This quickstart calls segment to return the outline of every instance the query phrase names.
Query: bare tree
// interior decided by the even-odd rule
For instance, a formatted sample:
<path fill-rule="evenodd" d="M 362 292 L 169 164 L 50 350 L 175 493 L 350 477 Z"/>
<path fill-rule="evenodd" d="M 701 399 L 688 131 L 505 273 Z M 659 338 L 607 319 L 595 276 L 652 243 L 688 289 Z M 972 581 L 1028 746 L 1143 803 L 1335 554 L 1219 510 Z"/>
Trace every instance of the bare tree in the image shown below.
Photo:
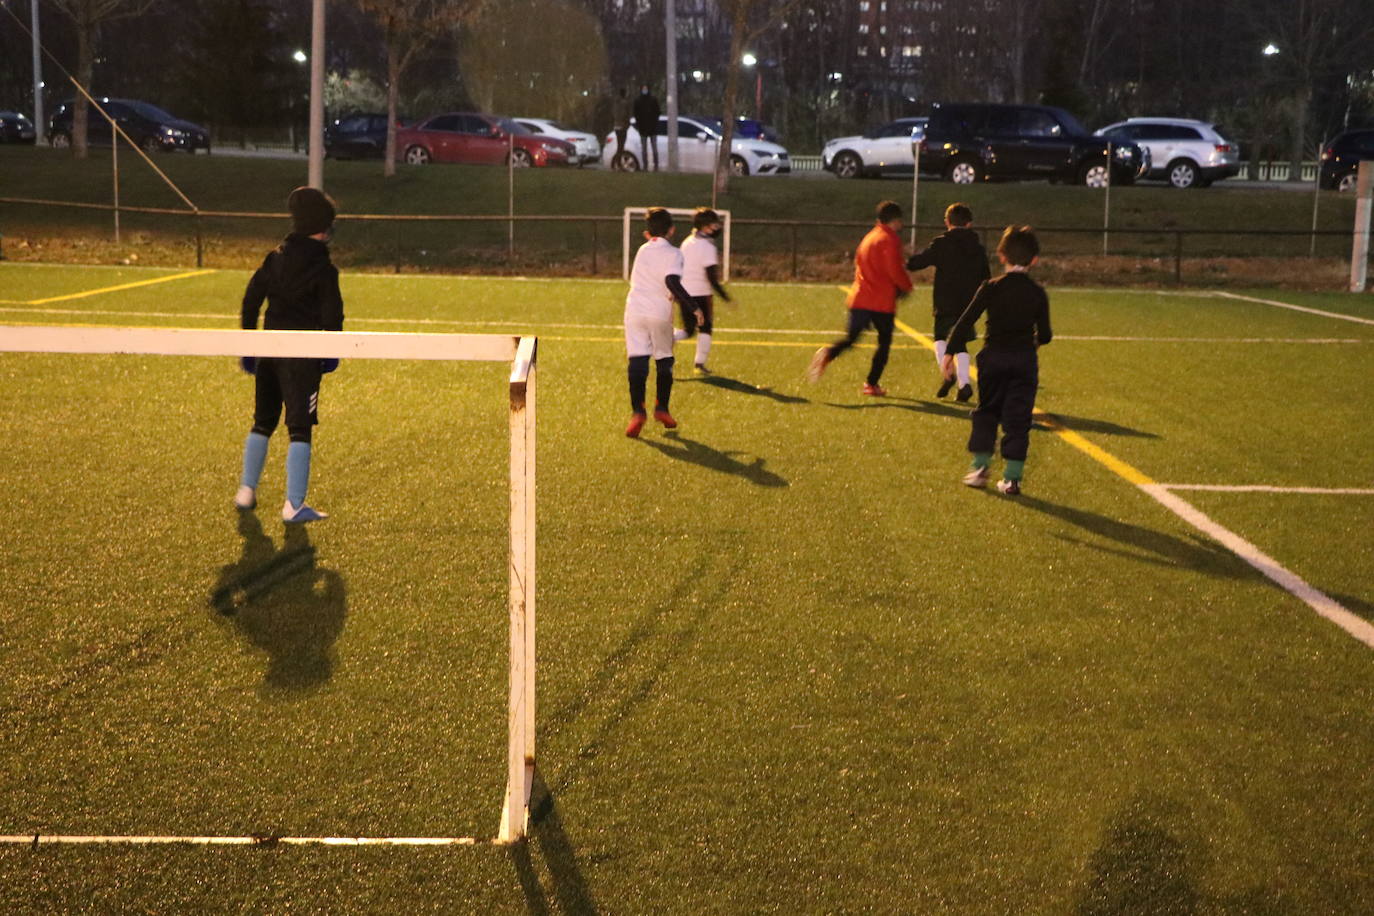
<path fill-rule="evenodd" d="M 141 15 L 149 10 L 158 0 L 52 0 L 54 5 L 72 19 L 75 25 L 78 55 L 76 79 L 82 90 L 90 91 L 96 49 L 98 45 L 101 26 L 112 21 Z M 72 131 L 72 149 L 76 159 L 86 158 L 88 147 L 87 129 L 89 114 L 88 102 L 79 90 L 75 96 Z"/>
<path fill-rule="evenodd" d="M 388 123 L 383 168 L 385 177 L 394 176 L 396 169 L 396 125 L 401 77 L 415 56 L 436 40 L 477 14 L 488 0 L 356 0 L 358 8 L 373 17 L 382 28 L 386 53 Z"/>
<path fill-rule="evenodd" d="M 731 170 L 731 151 L 739 85 L 745 50 L 766 31 L 776 25 L 789 12 L 800 5 L 801 0 L 718 0 L 718 7 L 731 25 L 730 57 L 727 68 L 721 143 L 718 154 L 714 183 L 715 195 L 721 195 L 727 192 Z"/>

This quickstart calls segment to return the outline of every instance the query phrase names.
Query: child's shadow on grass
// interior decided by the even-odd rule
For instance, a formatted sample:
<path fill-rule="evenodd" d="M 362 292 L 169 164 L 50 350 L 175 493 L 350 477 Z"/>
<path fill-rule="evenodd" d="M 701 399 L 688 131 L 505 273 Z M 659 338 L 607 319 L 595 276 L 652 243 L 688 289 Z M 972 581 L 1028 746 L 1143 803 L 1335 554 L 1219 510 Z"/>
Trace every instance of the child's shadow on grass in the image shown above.
<path fill-rule="evenodd" d="M 1047 414 L 1052 419 L 1068 429 L 1081 433 L 1097 433 L 1110 435 L 1156 439 L 1160 438 L 1158 434 L 1139 430 L 1113 423 L 1109 421 L 1078 417 L 1060 413 Z M 1033 423 L 1034 428 L 1042 430 L 1051 429 L 1037 416 Z"/>
<path fill-rule="evenodd" d="M 968 420 L 973 404 L 957 406 L 954 404 L 901 397 L 888 396 L 883 398 L 857 403 L 845 403 L 825 402 L 825 406 L 848 410 L 896 409 Z"/>
<path fill-rule="evenodd" d="M 744 453 L 721 451 L 699 442 L 685 438 L 675 431 L 666 432 L 664 440 L 641 439 L 638 440 L 671 458 L 697 464 L 710 469 L 740 476 L 759 486 L 772 487 L 785 487 L 790 484 L 786 479 L 764 468 L 766 459 L 757 456 L 752 462 L 746 463 L 732 456 Z"/>
<path fill-rule="evenodd" d="M 252 645 L 268 653 L 268 667 L 264 682 L 267 687 L 297 690 L 313 687 L 328 681 L 334 669 L 334 645 L 342 632 L 347 611 L 346 584 L 340 573 L 317 566 L 316 553 L 305 525 L 288 525 L 280 550 L 265 533 L 255 513 L 239 512 L 238 529 L 243 539 L 242 555 L 236 562 L 223 566 L 209 604 L 233 623 Z"/>
<path fill-rule="evenodd" d="M 1208 575 L 1241 578 L 1256 574 L 1252 568 L 1220 545 L 1197 535 L 1186 539 L 1082 509 L 1050 502 L 1023 494 L 1013 498 L 1020 505 L 1070 523 L 1096 536 L 1114 541 L 1131 550 L 1080 541 L 1068 535 L 1056 535 L 1062 539 L 1078 543 L 1112 554 L 1156 565 L 1185 567 Z M 992 497 L 1003 498 L 994 493 L 988 493 Z"/>
<path fill-rule="evenodd" d="M 736 379 L 720 375 L 709 375 L 692 381 L 729 391 L 756 396 L 761 396 L 785 404 L 803 404 L 810 403 L 808 399 L 798 396 L 784 394 L 766 387 L 761 387 Z"/>

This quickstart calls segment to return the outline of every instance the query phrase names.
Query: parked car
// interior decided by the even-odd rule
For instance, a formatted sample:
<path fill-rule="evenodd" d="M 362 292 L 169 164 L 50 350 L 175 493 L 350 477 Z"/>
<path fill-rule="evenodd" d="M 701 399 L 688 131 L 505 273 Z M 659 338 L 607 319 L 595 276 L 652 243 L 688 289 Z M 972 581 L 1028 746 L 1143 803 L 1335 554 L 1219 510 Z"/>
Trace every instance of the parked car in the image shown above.
<path fill-rule="evenodd" d="M 923 117 L 910 117 L 899 119 L 873 129 L 860 136 L 841 137 L 827 142 L 822 149 L 822 167 L 842 178 L 854 178 L 887 174 L 911 174 L 914 166 L 913 144 L 923 139 L 928 118 Z"/>
<path fill-rule="evenodd" d="M 515 167 L 568 165 L 576 155 L 572 144 L 556 138 L 537 135 L 511 119 L 482 113 L 458 112 L 432 116 L 411 127 L 397 130 L 397 158 L 413 165 L 440 163 L 502 164 L 508 161 Z"/>
<path fill-rule="evenodd" d="M 385 154 L 387 127 L 387 117 L 385 113 L 355 112 L 341 116 L 325 127 L 324 144 L 326 157 L 340 159 L 359 159 L 382 158 Z M 398 120 L 398 127 L 404 122 Z"/>
<path fill-rule="evenodd" d="M 678 118 L 679 166 L 685 172 L 713 172 L 717 154 L 722 138 L 720 120 L 697 116 L 682 116 Z M 789 152 L 779 144 L 734 135 L 731 142 L 729 162 L 732 174 L 738 176 L 787 174 L 791 169 Z M 631 125 L 627 130 L 626 150 L 617 151 L 614 133 L 608 134 L 603 142 L 602 165 L 608 168 L 616 167 L 630 171 L 640 170 L 644 165 L 640 160 L 642 148 L 638 131 Z M 661 116 L 658 135 L 654 138 L 661 167 L 666 168 L 668 160 L 667 130 L 668 120 Z M 618 159 L 613 167 L 612 158 Z"/>
<path fill-rule="evenodd" d="M 1099 189 L 1108 183 L 1129 184 L 1149 169 L 1149 152 L 1133 143 L 1112 143 L 1112 160 L 1108 168 L 1108 145 L 1104 138 L 1094 137 L 1071 113 L 1051 106 L 971 103 L 938 103 L 933 105 L 921 144 L 921 172 L 942 175 L 956 184 L 969 184 L 988 179 L 1026 179 L 1045 178 L 1053 182 L 1081 183 Z"/>
<path fill-rule="evenodd" d="M 147 152 L 185 150 L 193 154 L 198 149 L 204 149 L 208 155 L 211 150 L 210 134 L 206 128 L 174 116 L 154 105 L 139 100 L 100 98 L 100 105 L 135 143 Z M 50 120 L 49 137 L 51 145 L 60 149 L 71 146 L 74 102 L 69 100 L 58 106 Z M 92 145 L 110 145 L 113 134 L 108 120 L 92 107 L 88 106 L 87 142 Z"/>
<path fill-rule="evenodd" d="M 1150 151 L 1151 167 L 1143 177 L 1166 180 L 1175 188 L 1207 188 L 1215 181 L 1237 175 L 1240 168 L 1238 147 L 1223 136 L 1217 126 L 1205 121 L 1187 119 L 1146 117 L 1133 118 L 1101 128 L 1094 134 L 1119 142 L 1132 142 Z"/>
<path fill-rule="evenodd" d="M 1374 129 L 1347 131 L 1338 135 L 1323 146 L 1320 163 L 1319 183 L 1321 187 L 1343 191 L 1353 191 L 1356 186 L 1359 161 L 1374 160 Z"/>
<path fill-rule="evenodd" d="M 735 122 L 735 134 L 743 138 L 761 140 L 780 145 L 780 136 L 774 127 L 755 119 L 739 117 Z"/>
<path fill-rule="evenodd" d="M 0 143 L 27 143 L 32 144 L 35 140 L 36 131 L 34 123 L 25 115 L 19 112 L 8 110 L 0 110 Z"/>
<path fill-rule="evenodd" d="M 573 164 L 581 165 L 598 160 L 601 155 L 601 147 L 596 137 L 590 133 L 568 129 L 554 120 L 538 118 L 516 117 L 514 120 L 535 135 L 547 136 L 566 141 L 574 146 L 574 155 Z"/>

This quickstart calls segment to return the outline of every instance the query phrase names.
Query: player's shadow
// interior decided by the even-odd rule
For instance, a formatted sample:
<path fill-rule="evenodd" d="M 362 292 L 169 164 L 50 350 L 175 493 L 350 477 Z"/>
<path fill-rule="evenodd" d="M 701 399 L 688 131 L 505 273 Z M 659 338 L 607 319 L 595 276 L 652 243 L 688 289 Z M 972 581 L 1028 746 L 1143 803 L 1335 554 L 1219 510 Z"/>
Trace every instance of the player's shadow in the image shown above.
<path fill-rule="evenodd" d="M 1095 512 L 1055 503 L 1024 494 L 1013 498 L 1017 504 L 1069 523 L 1099 538 L 1116 542 L 1120 547 L 1082 541 L 1067 535 L 1056 535 L 1062 539 L 1077 543 L 1111 554 L 1155 565 L 1184 567 L 1204 574 L 1223 577 L 1244 578 L 1255 574 L 1252 568 L 1220 545 L 1200 536 L 1184 538 L 1112 518 Z M 987 491 L 992 498 L 1007 499 L 992 491 Z"/>
<path fill-rule="evenodd" d="M 1077 916 L 1120 916 L 1143 913 L 1193 914 L 1210 908 L 1201 887 L 1201 873 L 1208 859 L 1206 846 L 1187 811 L 1171 800 L 1146 792 L 1130 800 L 1107 824 L 1101 844 L 1088 860 L 1089 875 L 1076 906 Z"/>
<path fill-rule="evenodd" d="M 1330 598 L 1352 613 L 1374 624 L 1374 604 L 1362 599 L 1347 595 L 1331 592 L 1325 592 Z"/>
<path fill-rule="evenodd" d="M 758 457 L 747 463 L 732 456 L 745 453 L 732 451 L 728 452 L 715 449 L 703 443 L 685 438 L 675 431 L 666 432 L 664 440 L 642 438 L 638 440 L 671 458 L 696 464 L 714 470 L 739 476 L 759 486 L 772 487 L 785 487 L 790 485 L 786 479 L 765 468 L 766 459 Z"/>
<path fill-rule="evenodd" d="M 222 567 L 209 604 L 232 623 L 252 645 L 268 654 L 268 666 L 264 682 L 267 687 L 295 690 L 315 687 L 329 680 L 334 670 L 334 645 L 343 630 L 347 609 L 347 590 L 343 577 L 338 572 L 317 566 L 316 552 L 305 525 L 288 525 L 280 548 L 266 535 L 256 514 L 240 511 L 237 528 L 243 539 L 241 558 Z"/>
<path fill-rule="evenodd" d="M 810 403 L 809 399 L 798 396 L 784 394 L 769 388 L 756 386 L 744 381 L 720 375 L 711 375 L 690 380 L 691 381 L 728 391 L 749 395 L 764 397 L 777 402 L 787 404 L 805 404 Z"/>
<path fill-rule="evenodd" d="M 847 410 L 868 410 L 881 409 L 910 411 L 967 420 L 973 405 L 966 405 L 901 397 L 888 396 L 884 398 L 869 400 L 859 403 L 847 403 L 825 402 L 825 406 Z"/>
<path fill-rule="evenodd" d="M 526 842 L 513 844 L 508 850 L 525 896 L 527 912 L 537 914 L 554 912 L 572 914 L 596 914 L 598 910 L 577 859 L 576 852 L 565 830 L 553 793 L 536 768 L 529 806 L 529 830 Z M 549 897 L 540 881 L 539 867 L 542 863 L 556 905 L 551 908 Z"/>
<path fill-rule="evenodd" d="M 1107 421 L 1073 416 L 1060 413 L 1054 413 L 1049 416 L 1071 430 L 1082 433 L 1096 433 L 1108 435 L 1156 439 L 1160 438 L 1158 434 L 1135 429 Z M 1050 428 L 1037 417 L 1032 426 L 1037 429 L 1045 430 Z"/>

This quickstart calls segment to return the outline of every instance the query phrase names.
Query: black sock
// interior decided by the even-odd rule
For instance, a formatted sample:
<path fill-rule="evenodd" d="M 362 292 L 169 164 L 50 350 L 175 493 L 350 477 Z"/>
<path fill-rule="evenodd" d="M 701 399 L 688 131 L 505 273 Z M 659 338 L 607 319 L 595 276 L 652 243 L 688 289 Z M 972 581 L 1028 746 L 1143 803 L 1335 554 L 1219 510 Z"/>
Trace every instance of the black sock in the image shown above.
<path fill-rule="evenodd" d="M 667 357 L 656 361 L 657 408 L 667 412 L 669 408 L 669 401 L 673 384 L 673 373 L 674 357 Z"/>
<path fill-rule="evenodd" d="M 639 413 L 645 413 L 645 400 L 650 357 L 646 356 L 629 357 L 627 375 L 628 373 L 629 391 L 632 411 Z"/>

